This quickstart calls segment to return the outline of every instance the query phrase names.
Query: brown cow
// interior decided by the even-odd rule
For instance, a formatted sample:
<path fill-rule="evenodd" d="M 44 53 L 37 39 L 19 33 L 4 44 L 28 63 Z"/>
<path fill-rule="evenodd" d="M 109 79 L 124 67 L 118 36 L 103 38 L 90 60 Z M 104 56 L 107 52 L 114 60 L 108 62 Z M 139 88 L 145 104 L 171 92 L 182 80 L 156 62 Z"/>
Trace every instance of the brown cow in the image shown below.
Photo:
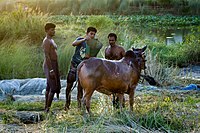
<path fill-rule="evenodd" d="M 120 101 L 120 109 L 122 109 L 123 96 L 125 92 L 127 94 L 129 95 L 130 112 L 131 111 L 133 110 L 134 96 L 134 92 L 140 78 L 140 73 L 144 66 L 143 66 L 145 61 L 143 57 L 143 53 L 146 48 L 145 46 L 144 48 L 143 48 L 139 50 L 138 49 L 134 52 L 135 49 L 127 51 L 125 55 L 121 60 L 117 61 L 115 61 L 103 59 L 93 57 L 89 59 L 84 61 L 79 64 L 78 69 L 78 73 L 79 81 L 82 87 L 83 87 L 84 93 L 82 100 L 83 106 L 87 105 L 86 106 L 88 113 L 91 113 L 90 108 L 90 100 L 92 95 L 95 90 L 97 91 L 108 95 L 116 93 L 118 94 Z"/>

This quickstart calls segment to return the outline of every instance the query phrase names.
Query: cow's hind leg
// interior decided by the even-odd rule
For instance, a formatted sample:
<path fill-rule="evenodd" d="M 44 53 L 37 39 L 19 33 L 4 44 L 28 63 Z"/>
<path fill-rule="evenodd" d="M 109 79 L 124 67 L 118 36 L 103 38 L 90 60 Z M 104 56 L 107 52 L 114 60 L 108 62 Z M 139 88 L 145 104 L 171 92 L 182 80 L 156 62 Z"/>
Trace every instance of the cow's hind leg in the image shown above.
<path fill-rule="evenodd" d="M 91 97 L 94 91 L 94 90 L 89 89 L 87 89 L 91 91 L 88 91 L 84 92 L 84 95 L 82 100 L 84 108 L 85 106 L 87 110 L 87 112 L 91 115 L 92 114 L 90 108 L 90 103 Z"/>
<path fill-rule="evenodd" d="M 78 108 L 81 109 L 81 100 L 83 97 L 83 89 L 81 85 L 79 79 L 78 82 L 78 87 L 77 98 L 78 104 Z"/>

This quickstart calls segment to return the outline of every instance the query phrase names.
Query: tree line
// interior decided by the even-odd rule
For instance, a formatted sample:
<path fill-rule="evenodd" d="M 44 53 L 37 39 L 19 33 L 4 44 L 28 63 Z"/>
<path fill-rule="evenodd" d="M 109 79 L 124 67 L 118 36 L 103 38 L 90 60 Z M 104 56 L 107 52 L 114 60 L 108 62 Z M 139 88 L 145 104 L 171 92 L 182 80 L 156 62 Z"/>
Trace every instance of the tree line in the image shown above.
<path fill-rule="evenodd" d="M 143 14 L 150 15 L 148 14 L 155 15 L 169 14 L 176 15 L 199 15 L 200 13 L 200 1 L 198 0 L 35 0 L 29 1 L 23 0 L 10 2 L 6 2 L 6 0 L 3 1 L 5 2 L 0 2 L 0 10 L 11 10 L 15 8 L 16 3 L 21 4 L 26 8 L 30 7 L 31 8 L 40 10 L 45 13 L 50 13 L 54 15 L 124 15 Z"/>

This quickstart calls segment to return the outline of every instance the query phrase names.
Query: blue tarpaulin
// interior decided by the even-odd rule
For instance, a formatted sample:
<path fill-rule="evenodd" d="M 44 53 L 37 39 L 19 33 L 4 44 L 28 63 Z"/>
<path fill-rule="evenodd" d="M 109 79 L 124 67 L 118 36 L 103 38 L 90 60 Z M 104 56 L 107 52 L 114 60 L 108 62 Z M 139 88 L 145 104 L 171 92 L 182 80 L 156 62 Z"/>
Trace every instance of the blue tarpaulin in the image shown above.
<path fill-rule="evenodd" d="M 194 84 L 191 84 L 181 89 L 182 90 L 196 90 L 200 91 L 200 87 L 198 85 Z"/>

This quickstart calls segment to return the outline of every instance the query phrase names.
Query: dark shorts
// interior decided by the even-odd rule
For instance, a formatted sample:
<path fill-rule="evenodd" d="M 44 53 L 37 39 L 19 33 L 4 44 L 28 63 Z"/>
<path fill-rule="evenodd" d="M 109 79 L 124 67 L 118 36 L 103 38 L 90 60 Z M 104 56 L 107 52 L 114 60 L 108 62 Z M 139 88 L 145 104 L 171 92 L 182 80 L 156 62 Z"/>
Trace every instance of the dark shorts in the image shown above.
<path fill-rule="evenodd" d="M 60 93 L 61 86 L 60 81 L 60 77 L 58 67 L 58 62 L 56 61 L 51 61 L 52 65 L 52 67 L 56 75 L 56 78 L 52 79 L 51 77 L 50 79 L 49 71 L 50 71 L 47 66 L 48 65 L 44 63 L 43 70 L 44 68 L 45 75 L 47 79 L 47 84 L 46 91 L 51 91 L 53 93 Z"/>
<path fill-rule="evenodd" d="M 67 76 L 67 83 L 72 83 L 76 81 L 77 75 L 77 66 L 79 65 L 75 64 L 77 63 L 71 62 L 70 69 Z"/>

